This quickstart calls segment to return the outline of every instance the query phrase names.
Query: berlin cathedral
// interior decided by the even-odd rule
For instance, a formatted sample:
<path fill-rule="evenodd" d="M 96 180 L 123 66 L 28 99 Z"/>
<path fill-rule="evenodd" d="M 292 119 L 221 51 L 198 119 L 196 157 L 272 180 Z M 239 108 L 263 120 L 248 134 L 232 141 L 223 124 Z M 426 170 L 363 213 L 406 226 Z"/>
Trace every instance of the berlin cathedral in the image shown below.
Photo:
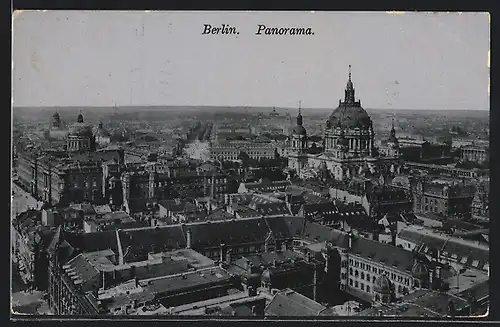
<path fill-rule="evenodd" d="M 374 146 L 374 136 L 373 123 L 367 112 L 362 108 L 360 100 L 356 100 L 354 87 L 351 77 L 351 70 L 349 65 L 349 76 L 345 92 L 344 100 L 339 100 L 338 106 L 327 119 L 323 142 L 323 151 L 318 154 L 308 154 L 307 132 L 303 125 L 303 118 L 299 108 L 297 119 L 297 124 L 292 130 L 290 138 L 291 149 L 288 156 L 290 169 L 295 170 L 298 176 L 303 178 L 307 172 L 325 170 L 336 180 L 345 180 L 354 177 L 377 177 L 400 173 L 399 147 L 393 125 L 390 138 L 387 142 L 390 150 L 382 156 Z"/>

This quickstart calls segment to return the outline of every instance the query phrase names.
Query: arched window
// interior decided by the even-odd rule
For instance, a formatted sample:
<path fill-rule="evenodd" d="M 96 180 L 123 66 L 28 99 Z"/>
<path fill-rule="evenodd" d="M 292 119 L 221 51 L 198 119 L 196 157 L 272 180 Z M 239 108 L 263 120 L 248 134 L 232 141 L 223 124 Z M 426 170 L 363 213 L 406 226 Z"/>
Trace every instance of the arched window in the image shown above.
<path fill-rule="evenodd" d="M 371 290 L 369 285 L 367 285 L 366 288 L 366 292 L 368 292 L 368 294 Z"/>
<path fill-rule="evenodd" d="M 355 281 L 355 287 L 358 288 L 359 286 L 359 285 L 358 281 Z"/>
<path fill-rule="evenodd" d="M 375 299 L 377 302 L 380 301 L 380 297 L 379 294 L 376 294 L 375 297 Z"/>
<path fill-rule="evenodd" d="M 362 271 L 361 273 L 361 279 L 364 279 L 365 277 L 365 275 Z"/>
<path fill-rule="evenodd" d="M 355 270 L 355 277 L 358 277 L 359 275 L 359 274 L 358 270 Z"/>
<path fill-rule="evenodd" d="M 349 270 L 350 275 L 353 275 L 353 270 L 351 267 Z"/>
<path fill-rule="evenodd" d="M 353 284 L 353 280 L 351 279 L 349 279 L 349 283 L 351 287 Z"/>
<path fill-rule="evenodd" d="M 398 293 L 402 293 L 402 287 L 400 284 L 398 287 Z"/>
<path fill-rule="evenodd" d="M 374 282 L 375 284 L 376 278 L 374 275 L 372 278 L 373 284 Z"/>
<path fill-rule="evenodd" d="M 372 280 L 370 278 L 370 276 L 368 273 L 366 276 L 366 280 L 368 281 Z"/>

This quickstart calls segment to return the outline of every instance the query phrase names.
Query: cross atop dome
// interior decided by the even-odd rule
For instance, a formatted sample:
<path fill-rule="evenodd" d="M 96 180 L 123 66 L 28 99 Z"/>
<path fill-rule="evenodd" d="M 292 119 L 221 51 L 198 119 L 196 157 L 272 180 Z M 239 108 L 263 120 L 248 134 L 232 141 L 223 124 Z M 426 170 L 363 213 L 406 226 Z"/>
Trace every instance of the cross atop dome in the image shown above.
<path fill-rule="evenodd" d="M 353 85 L 351 78 L 352 76 L 351 69 L 351 65 L 349 65 L 349 71 L 348 80 L 345 92 L 345 103 L 354 103 L 355 101 L 355 93 Z"/>
<path fill-rule="evenodd" d="M 80 112 L 77 118 L 77 122 L 79 123 L 83 123 L 84 122 L 83 117 L 81 109 Z"/>

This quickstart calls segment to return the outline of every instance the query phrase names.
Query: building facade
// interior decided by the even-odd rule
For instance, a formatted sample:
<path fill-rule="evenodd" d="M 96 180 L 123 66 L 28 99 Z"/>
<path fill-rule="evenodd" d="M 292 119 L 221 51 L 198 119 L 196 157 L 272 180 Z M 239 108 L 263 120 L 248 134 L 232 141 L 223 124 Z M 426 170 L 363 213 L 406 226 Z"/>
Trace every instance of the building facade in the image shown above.
<path fill-rule="evenodd" d="M 374 136 L 373 123 L 370 117 L 362 107 L 360 101 L 355 99 L 355 90 L 351 78 L 351 74 L 349 69 L 349 77 L 345 91 L 344 101 L 339 100 L 339 106 L 335 109 L 326 122 L 326 129 L 324 136 L 323 152 L 316 154 L 303 153 L 300 147 L 298 151 L 293 151 L 289 155 L 289 167 L 297 172 L 300 177 L 310 169 L 319 170 L 324 164 L 336 180 L 349 179 L 354 176 L 364 175 L 365 173 L 378 174 L 382 172 L 387 172 L 391 169 L 399 172 L 399 153 L 396 146 L 385 156 L 380 156 L 374 144 Z M 297 140 L 296 144 L 303 144 L 300 140 L 307 139 L 306 131 L 302 126 L 302 118 L 300 113 L 294 131 L 294 135 Z M 396 140 L 395 133 L 391 142 Z"/>

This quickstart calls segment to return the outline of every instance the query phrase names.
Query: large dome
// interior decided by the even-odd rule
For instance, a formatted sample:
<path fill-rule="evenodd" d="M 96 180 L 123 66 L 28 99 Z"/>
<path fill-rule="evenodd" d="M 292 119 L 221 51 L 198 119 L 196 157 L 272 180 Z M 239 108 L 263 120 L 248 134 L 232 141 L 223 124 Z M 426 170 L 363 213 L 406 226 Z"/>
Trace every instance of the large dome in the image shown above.
<path fill-rule="evenodd" d="M 349 78 L 346 87 L 344 101 L 339 101 L 339 105 L 330 116 L 327 122 L 327 129 L 338 127 L 345 128 L 369 128 L 371 125 L 371 120 L 368 114 L 361 106 L 360 101 L 355 101 L 355 90 L 351 78 L 351 67 L 349 64 Z"/>
<path fill-rule="evenodd" d="M 369 128 L 371 124 L 371 120 L 369 116 L 365 110 L 361 106 L 356 103 L 340 103 L 330 116 L 327 122 L 329 128 L 334 128 L 338 127 L 347 128 Z"/>
<path fill-rule="evenodd" d="M 306 130 L 302 125 L 298 125 L 294 127 L 292 131 L 293 133 L 293 134 L 297 135 L 301 135 L 305 136 L 307 133 L 306 134 Z"/>
<path fill-rule="evenodd" d="M 79 114 L 78 117 L 77 122 L 71 125 L 69 129 L 69 134 L 70 136 L 91 137 L 93 136 L 93 131 L 91 126 L 83 122 L 83 114 Z"/>
<path fill-rule="evenodd" d="M 81 136 L 90 137 L 93 135 L 91 126 L 84 123 L 76 123 L 72 125 L 71 125 L 69 129 L 69 135 L 74 136 Z"/>
<path fill-rule="evenodd" d="M 420 279 L 425 279 L 427 276 L 429 272 L 427 268 L 427 266 L 420 262 L 416 262 L 413 266 L 411 271 L 413 276 L 414 277 Z"/>

